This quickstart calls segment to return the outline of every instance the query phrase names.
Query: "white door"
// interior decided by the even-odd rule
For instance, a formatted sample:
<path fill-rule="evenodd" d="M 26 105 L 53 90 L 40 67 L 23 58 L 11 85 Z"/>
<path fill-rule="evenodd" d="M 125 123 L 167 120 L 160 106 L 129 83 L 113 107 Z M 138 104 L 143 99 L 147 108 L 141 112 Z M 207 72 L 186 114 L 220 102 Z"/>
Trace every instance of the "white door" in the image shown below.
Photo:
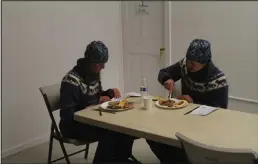
<path fill-rule="evenodd" d="M 123 59 L 124 81 L 124 92 L 140 92 L 140 86 L 142 77 L 145 77 L 147 79 L 149 94 L 153 95 L 162 96 L 164 95 L 164 90 L 162 86 L 158 83 L 158 73 L 160 69 L 164 67 L 164 56 L 160 55 L 160 48 L 164 48 L 165 39 L 164 36 L 164 1 L 133 1 L 129 2 L 124 1 L 122 4 L 123 35 L 123 46 L 124 54 Z"/>

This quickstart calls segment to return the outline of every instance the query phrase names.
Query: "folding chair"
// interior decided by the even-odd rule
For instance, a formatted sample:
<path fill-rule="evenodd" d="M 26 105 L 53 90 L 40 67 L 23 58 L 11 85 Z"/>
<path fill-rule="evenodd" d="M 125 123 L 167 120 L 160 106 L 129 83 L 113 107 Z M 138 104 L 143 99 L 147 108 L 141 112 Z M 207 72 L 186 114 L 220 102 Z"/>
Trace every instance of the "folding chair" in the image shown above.
<path fill-rule="evenodd" d="M 55 85 L 44 86 L 39 88 L 40 91 L 44 99 L 49 115 L 51 119 L 51 129 L 49 147 L 48 160 L 48 164 L 50 164 L 58 161 L 64 159 L 66 160 L 67 164 L 70 164 L 69 156 L 71 156 L 82 152 L 85 151 L 84 158 L 87 160 L 90 143 L 93 143 L 97 141 L 92 141 L 86 142 L 73 139 L 65 138 L 64 138 L 59 130 L 52 112 L 59 110 L 60 108 L 60 90 L 61 84 L 53 84 Z M 64 155 L 63 157 L 53 160 L 52 159 L 52 158 L 53 139 L 56 139 L 60 144 L 62 151 Z M 72 144 L 76 146 L 86 145 L 86 148 L 70 154 L 67 154 L 67 152 L 63 143 Z M 136 163 L 141 163 L 133 156 L 129 157 Z"/>
<path fill-rule="evenodd" d="M 39 89 L 43 97 L 48 110 L 49 115 L 51 119 L 51 125 L 50 140 L 49 145 L 48 160 L 48 164 L 50 164 L 58 161 L 64 159 L 66 160 L 67 164 L 70 164 L 69 156 L 71 156 L 82 152 L 85 151 L 84 158 L 87 160 L 90 143 L 92 143 L 95 141 L 91 142 L 86 142 L 73 139 L 66 138 L 62 137 L 62 135 L 58 128 L 57 124 L 53 115 L 53 112 L 59 110 L 60 108 L 59 104 L 60 98 L 60 84 L 53 84 L 55 85 L 44 86 Z M 64 155 L 63 157 L 53 160 L 52 161 L 52 157 L 53 141 L 55 138 L 60 144 L 62 151 Z M 65 149 L 64 143 L 71 144 L 76 145 L 74 146 L 86 145 L 86 148 L 70 154 L 67 154 L 66 147 Z"/>
<path fill-rule="evenodd" d="M 257 155 L 254 151 L 246 149 L 237 149 L 221 148 L 197 142 L 179 133 L 176 133 L 176 136 L 179 140 L 187 155 L 189 162 L 193 164 L 245 164 L 256 164 L 257 160 Z"/>

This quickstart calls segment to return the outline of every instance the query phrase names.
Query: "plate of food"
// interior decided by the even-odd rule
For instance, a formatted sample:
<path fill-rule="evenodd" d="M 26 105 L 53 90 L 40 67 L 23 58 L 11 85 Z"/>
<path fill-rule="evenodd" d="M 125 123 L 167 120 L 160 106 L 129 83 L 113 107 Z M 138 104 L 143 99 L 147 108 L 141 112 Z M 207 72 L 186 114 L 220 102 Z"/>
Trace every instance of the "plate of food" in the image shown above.
<path fill-rule="evenodd" d="M 186 107 L 188 104 L 188 102 L 184 100 L 180 100 L 172 98 L 173 99 L 160 99 L 157 101 L 156 101 L 155 105 L 161 108 L 166 109 L 178 109 Z"/>
<path fill-rule="evenodd" d="M 128 101 L 127 99 L 123 99 L 125 100 L 115 101 L 110 101 L 102 103 L 100 107 L 102 107 L 100 108 L 104 110 L 117 111 L 122 111 L 131 109 L 135 107 L 135 102 Z"/>

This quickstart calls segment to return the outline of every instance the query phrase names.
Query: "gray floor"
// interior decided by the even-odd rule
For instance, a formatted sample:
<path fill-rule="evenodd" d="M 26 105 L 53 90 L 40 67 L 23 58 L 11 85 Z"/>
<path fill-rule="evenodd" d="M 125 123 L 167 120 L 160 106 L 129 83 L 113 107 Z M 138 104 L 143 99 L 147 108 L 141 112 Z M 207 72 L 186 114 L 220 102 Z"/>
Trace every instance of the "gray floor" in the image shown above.
<path fill-rule="evenodd" d="M 7 157 L 2 160 L 2 163 L 46 163 L 47 161 L 48 147 L 48 143 L 44 143 L 44 144 L 39 145 L 25 150 L 14 155 L 10 156 Z M 159 162 L 155 155 L 152 153 L 144 139 L 139 139 L 135 141 L 133 149 L 133 155 L 139 160 L 143 163 L 159 163 Z M 96 149 L 97 144 L 95 143 L 94 143 L 90 145 L 89 156 L 87 160 L 86 161 L 83 157 L 84 154 L 82 153 L 70 157 L 71 163 L 91 163 Z M 53 158 L 57 158 L 61 156 L 62 154 L 61 149 L 58 143 L 59 142 L 54 141 L 53 152 Z M 68 152 L 72 152 L 84 148 L 82 147 L 78 147 L 70 145 L 65 145 L 67 149 Z M 65 163 L 65 159 L 60 161 L 56 163 Z"/>

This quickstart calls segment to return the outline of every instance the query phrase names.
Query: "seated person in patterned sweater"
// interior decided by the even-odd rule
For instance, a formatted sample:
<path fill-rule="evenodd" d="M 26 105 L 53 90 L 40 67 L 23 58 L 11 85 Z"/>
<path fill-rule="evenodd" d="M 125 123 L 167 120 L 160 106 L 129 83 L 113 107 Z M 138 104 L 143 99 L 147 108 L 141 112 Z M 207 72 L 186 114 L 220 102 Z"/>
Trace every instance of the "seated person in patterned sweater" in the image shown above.
<path fill-rule="evenodd" d="M 108 50 L 106 46 L 100 41 L 93 41 L 88 45 L 84 54 L 84 58 L 78 59 L 77 64 L 74 68 L 65 75 L 61 83 L 60 96 L 60 101 L 61 105 L 60 116 L 61 118 L 59 126 L 63 136 L 67 138 L 70 138 L 87 141 L 99 141 L 98 145 L 93 162 L 93 163 L 114 162 L 129 162 L 128 158 L 132 155 L 132 149 L 133 143 L 135 138 L 129 136 L 114 132 L 104 129 L 89 125 L 80 123 L 74 120 L 73 117 L 75 112 L 86 108 L 87 106 L 94 105 L 108 101 L 114 97 L 116 98 L 120 97 L 120 93 L 118 89 L 108 89 L 107 91 L 103 91 L 102 88 L 100 76 L 100 71 L 104 68 L 105 64 L 108 60 Z"/>
<path fill-rule="evenodd" d="M 168 67 L 161 70 L 158 77 L 159 82 L 167 89 L 172 93 L 174 86 L 174 82 L 175 82 L 181 79 L 182 91 L 182 96 L 178 97 L 193 103 L 223 108 L 227 108 L 228 104 L 228 86 L 227 82 L 226 77 L 223 72 L 216 67 L 213 63 L 211 59 L 211 53 L 210 44 L 207 40 L 196 39 L 192 41 L 189 47 L 185 58 L 173 65 Z"/>
<path fill-rule="evenodd" d="M 173 65 L 166 68 L 160 70 L 158 77 L 159 82 L 171 93 L 173 92 L 175 82 L 181 79 L 182 91 L 182 96 L 177 97 L 180 99 L 183 99 L 191 103 L 206 105 L 210 106 L 223 108 L 227 108 L 228 104 L 228 86 L 226 78 L 223 72 L 216 67 L 213 63 L 211 59 L 211 51 L 210 44 L 208 41 L 200 39 L 196 39 L 191 42 L 186 54 L 186 57 Z M 162 163 L 185 162 L 186 158 L 183 150 L 179 148 L 174 147 L 162 144 L 147 140 L 147 142 L 156 156 L 159 158 Z"/>

